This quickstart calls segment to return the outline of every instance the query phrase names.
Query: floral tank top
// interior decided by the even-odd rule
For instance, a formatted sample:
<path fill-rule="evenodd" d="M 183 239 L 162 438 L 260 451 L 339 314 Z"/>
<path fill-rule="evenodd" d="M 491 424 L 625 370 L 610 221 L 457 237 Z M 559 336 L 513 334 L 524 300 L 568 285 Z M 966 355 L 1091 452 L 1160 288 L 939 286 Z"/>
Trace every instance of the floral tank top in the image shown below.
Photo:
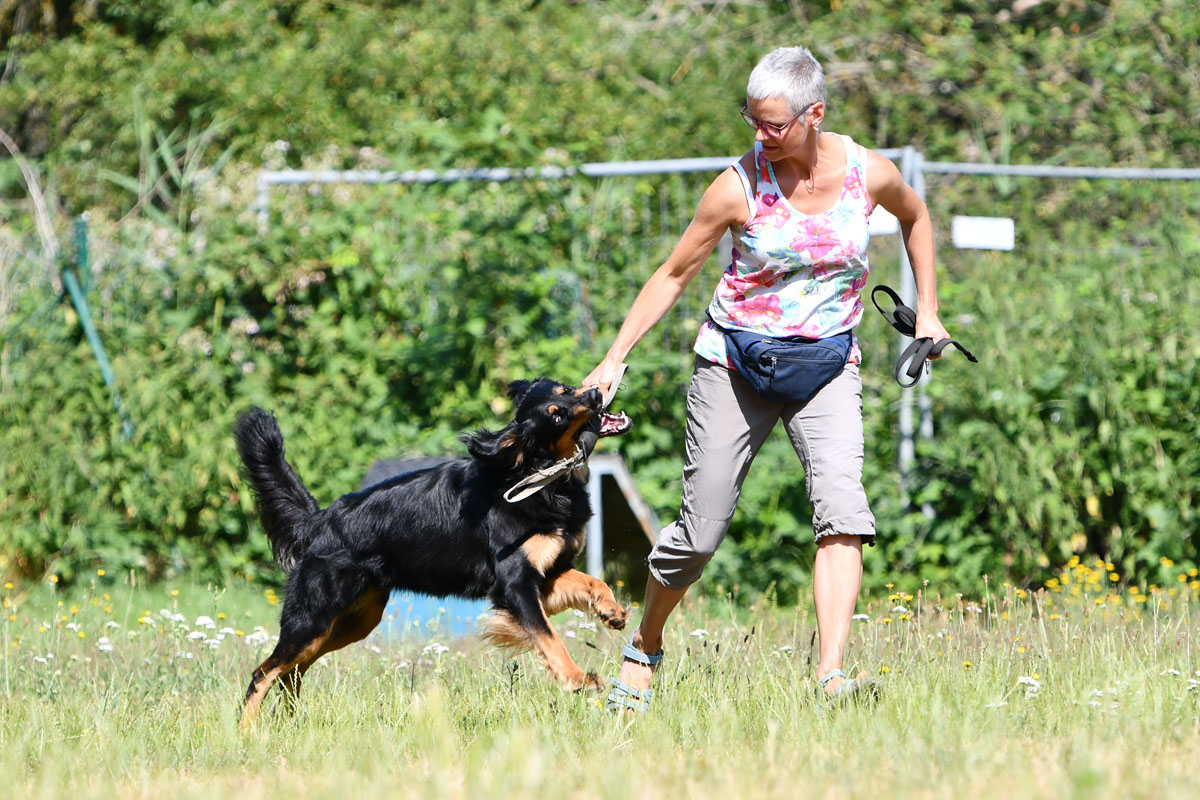
<path fill-rule="evenodd" d="M 755 194 L 739 161 L 734 164 L 743 182 L 752 214 L 744 226 L 731 226 L 733 242 L 731 263 L 717 285 L 707 314 L 722 327 L 752 331 L 774 337 L 826 338 L 857 327 L 864 308 L 860 295 L 867 282 L 868 221 L 872 208 L 866 185 L 866 151 L 848 137 L 840 135 L 847 152 L 846 176 L 842 191 L 833 207 L 822 213 L 810 215 L 795 211 L 780 190 L 771 165 L 756 142 L 754 154 L 757 170 Z M 703 321 L 694 349 L 698 356 L 733 369 L 726 352 L 724 335 L 708 320 Z M 854 337 L 849 362 L 857 364 L 862 356 Z"/>

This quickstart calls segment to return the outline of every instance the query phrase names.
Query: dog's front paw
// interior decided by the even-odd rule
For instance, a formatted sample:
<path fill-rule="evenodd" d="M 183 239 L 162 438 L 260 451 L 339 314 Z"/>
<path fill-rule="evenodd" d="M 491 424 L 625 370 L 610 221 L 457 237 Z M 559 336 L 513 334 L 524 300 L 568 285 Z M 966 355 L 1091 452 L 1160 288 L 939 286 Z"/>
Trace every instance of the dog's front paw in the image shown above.
<path fill-rule="evenodd" d="M 620 630 L 624 628 L 630 616 L 630 611 L 613 602 L 612 603 L 598 604 L 596 607 L 597 616 L 609 627 L 616 630 Z"/>
<path fill-rule="evenodd" d="M 601 692 L 606 688 L 606 684 L 604 680 L 594 673 L 590 672 L 585 674 L 580 686 L 575 691 L 586 691 Z"/>

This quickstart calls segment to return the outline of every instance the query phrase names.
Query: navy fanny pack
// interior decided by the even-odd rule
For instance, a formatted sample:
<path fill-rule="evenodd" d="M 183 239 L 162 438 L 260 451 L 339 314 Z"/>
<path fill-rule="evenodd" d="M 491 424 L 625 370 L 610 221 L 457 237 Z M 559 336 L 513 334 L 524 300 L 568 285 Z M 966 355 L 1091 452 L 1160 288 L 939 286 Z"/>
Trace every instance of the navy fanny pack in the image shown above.
<path fill-rule="evenodd" d="M 822 388 L 840 374 L 848 361 L 852 344 L 851 332 L 847 331 L 824 339 L 813 339 L 802 337 L 776 338 L 753 332 L 724 328 L 712 320 L 713 324 L 724 334 L 729 359 L 740 375 L 747 380 L 758 394 L 767 400 L 790 402 L 807 402 Z"/>

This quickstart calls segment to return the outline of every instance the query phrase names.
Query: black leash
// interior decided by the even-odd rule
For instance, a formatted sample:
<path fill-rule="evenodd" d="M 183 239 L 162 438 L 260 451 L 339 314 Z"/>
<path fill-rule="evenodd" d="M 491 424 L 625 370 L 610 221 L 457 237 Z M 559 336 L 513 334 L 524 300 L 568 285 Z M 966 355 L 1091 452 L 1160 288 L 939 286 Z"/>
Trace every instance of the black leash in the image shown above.
<path fill-rule="evenodd" d="M 977 363 L 978 359 L 960 343 L 952 339 L 945 339 L 935 342 L 929 337 L 917 338 L 904 350 L 897 363 L 894 375 L 898 383 L 905 388 L 912 387 L 919 381 L 922 369 L 931 357 L 939 356 L 948 345 L 954 345 L 971 363 Z M 915 337 L 916 312 L 904 304 L 894 290 L 884 285 L 879 285 L 872 290 L 871 298 L 876 307 L 887 322 L 899 332 L 910 337 Z M 875 294 L 881 290 L 890 297 L 896 306 L 893 312 L 884 311 L 875 298 Z M 901 377 L 902 372 L 913 380 L 906 384 Z"/>

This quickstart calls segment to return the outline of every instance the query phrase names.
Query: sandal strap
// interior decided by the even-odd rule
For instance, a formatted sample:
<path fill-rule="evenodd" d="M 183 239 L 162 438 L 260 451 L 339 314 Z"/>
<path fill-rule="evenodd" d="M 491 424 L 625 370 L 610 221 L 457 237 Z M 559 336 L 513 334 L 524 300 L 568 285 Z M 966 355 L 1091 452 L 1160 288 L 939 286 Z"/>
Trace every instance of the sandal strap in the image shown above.
<path fill-rule="evenodd" d="M 819 679 L 819 684 L 823 690 L 831 680 L 836 677 L 841 677 L 845 681 L 850 680 L 846 674 L 840 669 L 833 669 L 824 676 Z"/>
<path fill-rule="evenodd" d="M 608 702 L 607 709 L 611 710 L 628 709 L 643 714 L 647 713 L 654 693 L 652 689 L 637 689 L 614 678 L 611 682 L 612 689 L 607 698 Z"/>
<path fill-rule="evenodd" d="M 664 652 L 661 647 L 656 654 L 648 654 L 634 647 L 631 642 L 622 647 L 622 656 L 627 659 L 649 666 L 656 666 L 662 661 Z"/>
<path fill-rule="evenodd" d="M 631 686 L 614 678 L 610 682 L 613 688 L 609 695 L 611 700 L 613 694 L 620 694 L 623 696 L 628 696 L 638 700 L 649 702 L 653 699 L 654 690 L 650 688 L 642 689 L 638 689 Z"/>

